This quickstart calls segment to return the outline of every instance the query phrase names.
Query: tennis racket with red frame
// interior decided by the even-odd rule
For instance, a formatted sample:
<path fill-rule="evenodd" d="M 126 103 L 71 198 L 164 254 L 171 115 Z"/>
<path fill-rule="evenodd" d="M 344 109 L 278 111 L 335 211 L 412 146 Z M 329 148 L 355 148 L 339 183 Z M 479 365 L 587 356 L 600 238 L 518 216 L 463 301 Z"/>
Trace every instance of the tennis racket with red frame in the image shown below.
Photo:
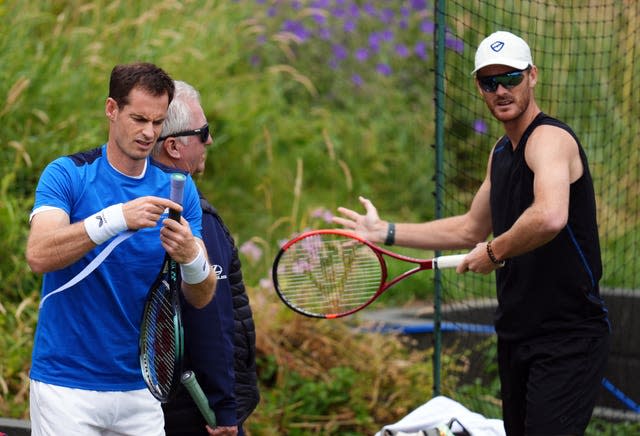
<path fill-rule="evenodd" d="M 466 255 L 465 254 L 442 256 L 431 259 L 418 259 L 398 254 L 382 248 L 350 232 L 342 230 L 316 230 L 303 233 L 288 242 L 281 248 L 274 261 L 272 273 L 274 285 L 278 295 L 289 308 L 305 316 L 332 319 L 350 315 L 368 306 L 393 285 L 419 271 L 432 269 L 453 268 L 460 264 Z M 387 266 L 384 256 L 415 264 L 415 267 L 389 280 Z"/>

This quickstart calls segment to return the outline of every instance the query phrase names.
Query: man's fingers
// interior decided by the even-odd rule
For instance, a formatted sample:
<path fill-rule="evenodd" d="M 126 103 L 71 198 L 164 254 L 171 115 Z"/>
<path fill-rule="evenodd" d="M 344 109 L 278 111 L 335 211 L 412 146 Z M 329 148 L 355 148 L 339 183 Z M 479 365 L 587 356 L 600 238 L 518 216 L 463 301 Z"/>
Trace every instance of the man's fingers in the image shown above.
<path fill-rule="evenodd" d="M 341 226 L 349 228 L 353 228 L 355 227 L 355 223 L 354 221 L 339 217 L 334 216 L 332 219 L 332 222 Z"/>
<path fill-rule="evenodd" d="M 469 271 L 469 266 L 468 262 L 464 261 L 457 266 L 456 271 L 459 274 L 465 273 Z"/>
<path fill-rule="evenodd" d="M 371 201 L 363 197 L 359 197 L 360 200 L 366 211 L 366 216 L 369 221 L 372 222 L 379 220 L 379 216 L 376 208 Z"/>
<path fill-rule="evenodd" d="M 353 221 L 358 221 L 358 220 L 361 216 L 362 215 L 350 209 L 349 209 L 343 207 L 339 207 L 337 211 L 349 219 Z"/>

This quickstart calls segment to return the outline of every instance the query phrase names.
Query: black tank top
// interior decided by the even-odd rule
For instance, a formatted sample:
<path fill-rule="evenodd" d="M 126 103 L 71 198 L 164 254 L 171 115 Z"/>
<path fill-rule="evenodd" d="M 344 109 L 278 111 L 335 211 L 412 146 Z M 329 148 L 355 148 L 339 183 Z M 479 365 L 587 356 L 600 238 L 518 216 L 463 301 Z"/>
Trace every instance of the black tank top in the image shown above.
<path fill-rule="evenodd" d="M 567 224 L 553 240 L 532 251 L 507 260 L 506 266 L 496 271 L 498 306 L 495 323 L 499 338 L 506 340 L 517 340 L 556 334 L 580 336 L 598 336 L 609 330 L 607 311 L 599 293 L 599 282 L 602 272 L 594 190 L 585 152 L 573 131 L 565 124 L 540 112 L 527 128 L 515 150 L 506 136 L 500 139 L 494 150 L 491 165 L 491 192 L 490 199 L 494 238 L 510 229 L 519 216 L 533 203 L 533 173 L 525 162 L 525 149 L 529 137 L 535 128 L 541 125 L 552 125 L 563 129 L 572 135 L 578 145 L 583 168 L 583 175 L 570 186 L 569 215 Z"/>

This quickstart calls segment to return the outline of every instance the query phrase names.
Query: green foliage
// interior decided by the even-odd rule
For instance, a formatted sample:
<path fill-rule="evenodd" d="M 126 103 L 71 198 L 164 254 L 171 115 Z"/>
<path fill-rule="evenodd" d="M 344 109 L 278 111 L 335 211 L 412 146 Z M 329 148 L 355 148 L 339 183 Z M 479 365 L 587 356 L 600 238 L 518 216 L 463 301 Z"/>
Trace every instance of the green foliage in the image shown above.
<path fill-rule="evenodd" d="M 488 417 L 500 418 L 501 414 L 501 403 L 496 399 L 500 398 L 500 387 L 497 363 L 497 344 L 495 336 L 491 336 L 486 339 L 477 343 L 467 350 L 458 350 L 454 353 L 446 353 L 456 356 L 474 366 L 475 368 L 466 372 L 466 377 L 472 376 L 470 380 L 465 379 L 462 386 L 456 390 L 455 397 L 469 409 Z"/>
<path fill-rule="evenodd" d="M 31 295 L 27 296 L 19 303 L 8 301 L 4 303 L 0 302 L 0 349 L 3 357 L 0 362 L 0 407 L 0 416 L 17 417 L 26 418 L 26 408 L 28 404 L 29 382 L 28 374 L 30 365 L 33 335 L 37 316 L 37 309 L 38 293 L 34 291 Z"/>
<path fill-rule="evenodd" d="M 431 367 L 427 352 L 408 349 L 399 337 L 355 330 L 349 321 L 336 320 L 323 322 L 294 315 L 273 298 L 261 296 L 253 299 L 257 324 L 263 333 L 258 339 L 259 357 L 259 375 L 262 388 L 262 399 L 259 409 L 246 425 L 254 435 L 288 434 L 292 435 L 323 434 L 358 435 L 376 433 L 381 422 L 390 423 L 407 413 L 430 397 L 432 385 L 430 377 Z M 456 370 L 452 368 L 452 378 Z M 277 320 L 272 319 L 277 313 Z"/>
<path fill-rule="evenodd" d="M 586 436 L 610 436 L 627 435 L 640 434 L 640 423 L 634 422 L 619 422 L 614 424 L 602 418 L 592 418 L 592 419 L 585 433 Z"/>

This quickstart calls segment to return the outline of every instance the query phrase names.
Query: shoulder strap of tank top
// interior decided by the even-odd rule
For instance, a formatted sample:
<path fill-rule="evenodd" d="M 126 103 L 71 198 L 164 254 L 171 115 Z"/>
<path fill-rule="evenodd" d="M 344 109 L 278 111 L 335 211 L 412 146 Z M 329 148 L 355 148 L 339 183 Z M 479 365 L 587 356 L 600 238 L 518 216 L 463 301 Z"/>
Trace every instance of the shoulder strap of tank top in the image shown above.
<path fill-rule="evenodd" d="M 527 143 L 528 139 L 535 128 L 543 124 L 552 124 L 546 121 L 553 119 L 548 116 L 542 112 L 539 112 L 527 128 L 523 134 L 520 140 L 517 149 L 523 149 Z"/>
<path fill-rule="evenodd" d="M 582 154 L 582 147 L 578 138 L 574 131 L 565 123 L 557 119 L 540 112 L 533 121 L 527 129 L 521 140 L 519 145 L 521 144 L 525 144 L 533 130 L 537 127 L 541 125 L 549 125 L 560 128 L 564 130 L 570 134 L 574 139 L 578 145 Z"/>

